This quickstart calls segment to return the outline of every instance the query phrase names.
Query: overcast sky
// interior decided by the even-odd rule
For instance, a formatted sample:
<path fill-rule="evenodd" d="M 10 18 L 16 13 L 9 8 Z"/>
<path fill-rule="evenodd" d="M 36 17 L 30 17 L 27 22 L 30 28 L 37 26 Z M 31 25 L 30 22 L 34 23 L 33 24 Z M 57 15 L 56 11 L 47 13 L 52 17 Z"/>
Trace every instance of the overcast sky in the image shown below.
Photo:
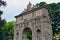
<path fill-rule="evenodd" d="M 47 3 L 51 3 L 56 2 L 54 3 L 60 2 L 60 0 L 3 0 L 7 2 L 7 6 L 4 8 L 1 9 L 4 11 L 4 12 L 2 16 L 2 18 L 6 19 L 8 21 L 15 21 L 14 15 L 15 16 L 21 13 L 24 9 L 24 7 L 25 9 L 27 5 L 30 1 L 32 4 L 35 4 L 43 1 Z"/>

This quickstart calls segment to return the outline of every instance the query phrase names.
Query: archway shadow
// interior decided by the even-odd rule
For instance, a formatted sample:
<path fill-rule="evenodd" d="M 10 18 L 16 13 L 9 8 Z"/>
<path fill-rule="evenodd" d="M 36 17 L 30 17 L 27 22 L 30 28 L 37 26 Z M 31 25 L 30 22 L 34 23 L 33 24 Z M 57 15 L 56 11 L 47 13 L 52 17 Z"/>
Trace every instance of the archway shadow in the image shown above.
<path fill-rule="evenodd" d="M 27 27 L 27 28 L 24 29 L 22 33 L 22 40 L 32 40 L 32 30 L 31 29 Z"/>

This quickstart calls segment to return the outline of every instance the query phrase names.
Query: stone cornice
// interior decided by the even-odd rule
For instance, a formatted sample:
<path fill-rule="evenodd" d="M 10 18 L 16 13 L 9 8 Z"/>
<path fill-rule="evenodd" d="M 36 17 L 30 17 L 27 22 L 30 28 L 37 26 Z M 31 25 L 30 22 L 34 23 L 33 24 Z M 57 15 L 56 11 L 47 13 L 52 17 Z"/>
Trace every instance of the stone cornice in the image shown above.
<path fill-rule="evenodd" d="M 14 17 L 16 18 L 23 15 L 27 14 L 29 12 L 30 13 L 43 8 L 47 9 L 47 7 L 45 6 L 40 6 L 42 7 L 33 8 L 30 10 L 24 11 L 20 14 Z"/>

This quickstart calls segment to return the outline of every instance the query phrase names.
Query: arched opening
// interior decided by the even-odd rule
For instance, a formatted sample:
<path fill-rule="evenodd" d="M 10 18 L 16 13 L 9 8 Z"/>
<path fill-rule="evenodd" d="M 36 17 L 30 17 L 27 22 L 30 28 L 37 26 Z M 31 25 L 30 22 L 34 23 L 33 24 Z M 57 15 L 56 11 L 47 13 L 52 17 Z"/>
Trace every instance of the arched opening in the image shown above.
<path fill-rule="evenodd" d="M 32 40 L 32 30 L 29 28 L 25 28 L 23 31 L 22 36 L 22 40 Z"/>
<path fill-rule="evenodd" d="M 37 30 L 37 40 L 41 40 L 40 35 L 41 32 L 38 28 Z"/>

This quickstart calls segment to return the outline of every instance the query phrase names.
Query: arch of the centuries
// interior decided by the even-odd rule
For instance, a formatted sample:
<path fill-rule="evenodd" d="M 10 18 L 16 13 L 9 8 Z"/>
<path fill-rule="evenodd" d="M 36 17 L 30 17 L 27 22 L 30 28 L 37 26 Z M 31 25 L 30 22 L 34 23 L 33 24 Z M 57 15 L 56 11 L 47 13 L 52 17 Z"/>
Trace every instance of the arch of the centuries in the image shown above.
<path fill-rule="evenodd" d="M 52 29 L 49 16 L 48 13 L 48 12 L 47 8 L 43 6 L 39 7 L 33 6 L 35 5 L 31 6 L 33 5 L 29 2 L 28 6 L 27 4 L 27 9 L 23 9 L 25 10 L 20 14 L 16 16 L 15 15 L 16 21 L 16 23 L 14 27 L 14 40 L 28 40 L 26 39 L 27 35 L 26 37 L 27 34 L 25 34 L 29 31 L 33 32 L 32 33 L 32 39 L 30 40 L 52 40 Z"/>

